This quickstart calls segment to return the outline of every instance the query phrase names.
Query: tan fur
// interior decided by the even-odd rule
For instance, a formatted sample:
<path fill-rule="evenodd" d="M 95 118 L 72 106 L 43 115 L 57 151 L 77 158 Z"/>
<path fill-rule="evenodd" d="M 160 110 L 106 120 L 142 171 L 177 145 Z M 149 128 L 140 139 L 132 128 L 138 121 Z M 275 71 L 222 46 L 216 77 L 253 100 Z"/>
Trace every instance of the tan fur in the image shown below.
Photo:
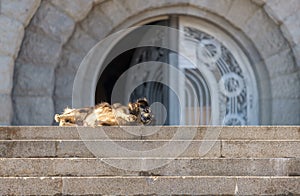
<path fill-rule="evenodd" d="M 89 107 L 77 109 L 73 109 L 67 108 L 64 111 L 62 115 L 56 114 L 55 117 L 55 121 L 59 122 L 59 126 L 89 126 L 93 127 L 98 126 L 108 126 L 125 125 L 129 125 L 148 124 L 149 122 L 144 122 L 141 118 L 141 113 L 145 118 L 145 116 L 150 119 L 149 121 L 151 122 L 152 117 L 151 111 L 149 107 L 147 107 L 147 112 L 143 111 L 140 107 L 141 106 L 138 102 L 134 103 L 129 103 L 127 107 L 120 104 L 115 104 L 111 105 L 105 102 L 92 107 Z M 142 100 L 147 103 L 146 99 Z"/>

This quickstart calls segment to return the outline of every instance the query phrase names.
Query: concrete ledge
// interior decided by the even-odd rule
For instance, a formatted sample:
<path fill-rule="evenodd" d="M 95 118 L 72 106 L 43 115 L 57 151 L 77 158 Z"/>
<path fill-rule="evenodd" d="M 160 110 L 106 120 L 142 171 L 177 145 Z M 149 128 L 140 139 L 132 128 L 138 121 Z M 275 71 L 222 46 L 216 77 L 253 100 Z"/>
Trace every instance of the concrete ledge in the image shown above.
<path fill-rule="evenodd" d="M 0 140 L 31 140 L 38 140 L 53 139 L 62 140 L 66 139 L 70 140 L 81 139 L 80 133 L 89 133 L 90 137 L 86 134 L 84 134 L 84 139 L 106 139 L 107 137 L 111 139 L 134 139 L 138 140 L 142 139 L 161 140 L 171 139 L 176 132 L 196 132 L 194 139 L 203 139 L 205 136 L 209 138 L 211 133 L 217 136 L 218 139 L 223 140 L 300 140 L 300 126 L 254 126 L 232 127 L 220 127 L 216 126 L 212 127 L 175 127 L 171 126 L 157 127 L 146 126 L 142 127 L 104 127 L 98 128 L 78 127 L 58 127 L 54 126 L 44 127 L 28 126 L 24 127 L 12 126 L 10 127 L 0 127 Z M 186 134 L 182 134 L 177 137 L 177 139 L 186 139 Z M 100 134 L 102 129 L 105 134 Z"/>
<path fill-rule="evenodd" d="M 50 177 L 0 177 L 0 189 L 2 194 L 7 195 L 11 195 L 15 194 L 20 195 L 52 195 L 56 194 L 73 195 L 101 194 L 118 195 L 145 195 L 156 194 L 160 195 L 181 194 L 197 195 L 210 194 L 235 195 L 233 194 L 244 195 L 263 194 L 272 195 L 281 195 L 296 194 L 300 193 L 300 177 L 245 177 L 235 176 L 231 177 L 213 176 L 194 177 L 188 176 L 184 177 L 174 176 L 165 177 L 157 176 L 141 177 Z"/>
<path fill-rule="evenodd" d="M 109 141 L 105 140 L 91 141 L 72 140 L 70 141 L 47 140 L 43 141 L 39 140 L 20 140 L 16 141 L 2 140 L 0 142 L 0 157 L 14 158 L 55 157 L 73 157 L 92 158 L 96 156 L 100 158 L 135 157 L 145 157 L 143 158 L 160 157 L 162 158 L 173 157 L 175 153 L 177 157 L 185 157 L 234 158 L 285 158 L 300 157 L 300 141 L 296 141 L 278 140 L 274 141 L 270 140 L 255 140 L 251 141 L 247 140 L 211 140 L 174 140 L 170 141 L 154 140 L 143 140 L 139 141 L 135 140 L 113 140 Z M 205 152 L 206 146 L 211 147 Z M 106 148 L 105 152 L 100 149 Z M 186 150 L 182 149 L 186 146 Z M 121 151 L 120 149 L 126 149 Z"/>
<path fill-rule="evenodd" d="M 291 176 L 300 175 L 300 159 L 288 158 L 254 159 L 255 158 L 245 159 L 222 159 L 200 158 L 178 158 L 174 160 L 165 158 L 153 159 L 155 158 L 145 159 L 128 158 L 112 159 L 80 158 L 2 158 L 0 161 L 0 176 L 5 177 L 19 177 L 58 176 L 84 176 L 88 177 L 97 176 L 137 176 L 141 175 L 146 176 L 173 176 L 177 175 L 182 176 Z M 158 168 L 146 171 L 141 167 L 140 171 L 132 171 L 120 169 L 110 165 L 109 162 L 122 162 L 124 166 L 123 168 L 130 168 L 145 164 L 155 165 L 160 162 L 162 166 Z"/>

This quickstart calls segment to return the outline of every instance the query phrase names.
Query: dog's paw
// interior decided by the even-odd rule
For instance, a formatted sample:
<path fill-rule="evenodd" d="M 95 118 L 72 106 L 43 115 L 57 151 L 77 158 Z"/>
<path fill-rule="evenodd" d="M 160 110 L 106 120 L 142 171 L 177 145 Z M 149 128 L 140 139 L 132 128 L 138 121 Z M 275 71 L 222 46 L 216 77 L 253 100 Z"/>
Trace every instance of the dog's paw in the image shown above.
<path fill-rule="evenodd" d="M 136 122 L 137 121 L 137 117 L 133 115 L 128 115 L 126 120 L 129 122 Z"/>

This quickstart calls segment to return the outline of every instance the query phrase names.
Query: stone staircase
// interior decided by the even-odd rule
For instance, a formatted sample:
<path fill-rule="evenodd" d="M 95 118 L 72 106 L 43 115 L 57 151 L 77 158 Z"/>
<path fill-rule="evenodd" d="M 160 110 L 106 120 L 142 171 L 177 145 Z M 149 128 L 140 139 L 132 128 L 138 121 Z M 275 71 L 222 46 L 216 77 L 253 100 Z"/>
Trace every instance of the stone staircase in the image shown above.
<path fill-rule="evenodd" d="M 87 195 L 98 194 L 121 195 L 180 195 L 184 194 L 193 195 L 248 195 L 259 194 L 272 195 L 300 195 L 300 127 L 121 127 L 86 128 L 62 127 L 0 127 L 0 195 Z"/>

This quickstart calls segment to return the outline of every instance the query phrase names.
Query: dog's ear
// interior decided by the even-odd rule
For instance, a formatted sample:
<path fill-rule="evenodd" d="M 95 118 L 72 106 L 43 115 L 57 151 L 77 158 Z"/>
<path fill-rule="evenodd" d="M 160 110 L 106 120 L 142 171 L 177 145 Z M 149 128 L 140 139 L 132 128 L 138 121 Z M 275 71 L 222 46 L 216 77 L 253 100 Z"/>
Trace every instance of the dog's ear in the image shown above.
<path fill-rule="evenodd" d="M 58 114 L 56 114 L 54 118 L 56 122 L 60 122 L 60 115 Z"/>

